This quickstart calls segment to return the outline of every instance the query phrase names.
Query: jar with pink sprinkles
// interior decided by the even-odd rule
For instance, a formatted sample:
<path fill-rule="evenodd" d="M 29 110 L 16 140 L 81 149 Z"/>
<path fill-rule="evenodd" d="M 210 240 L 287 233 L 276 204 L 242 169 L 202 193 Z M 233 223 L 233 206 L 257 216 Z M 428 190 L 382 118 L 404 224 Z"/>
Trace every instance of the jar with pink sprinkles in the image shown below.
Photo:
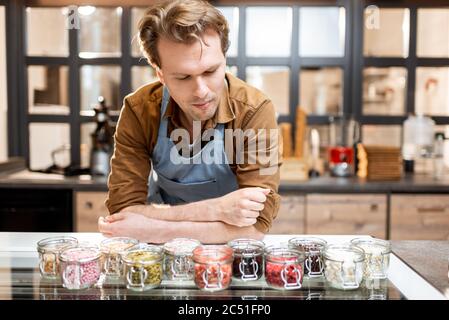
<path fill-rule="evenodd" d="M 101 253 L 98 248 L 92 247 L 72 247 L 61 252 L 60 258 L 61 264 L 60 274 L 61 274 L 63 286 L 68 289 L 73 290 L 78 290 L 90 288 L 92 286 L 99 280 L 101 272 L 101 265 L 100 261 Z"/>

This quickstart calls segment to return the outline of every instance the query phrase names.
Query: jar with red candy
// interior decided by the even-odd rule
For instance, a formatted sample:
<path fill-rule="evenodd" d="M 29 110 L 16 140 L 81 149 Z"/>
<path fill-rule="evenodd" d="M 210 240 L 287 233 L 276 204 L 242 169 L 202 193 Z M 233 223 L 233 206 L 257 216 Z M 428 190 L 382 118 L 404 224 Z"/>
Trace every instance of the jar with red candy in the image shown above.
<path fill-rule="evenodd" d="M 270 246 L 265 249 L 265 279 L 268 285 L 272 288 L 282 290 L 292 290 L 301 288 L 304 274 L 304 264 L 305 256 L 304 252 L 289 248 L 287 245 L 282 245 L 278 246 Z"/>
<path fill-rule="evenodd" d="M 260 241 L 251 239 L 236 239 L 228 242 L 228 244 L 234 251 L 233 272 L 234 279 L 245 281 L 254 281 L 260 279 L 263 274 L 263 265 L 264 243 Z"/>
<path fill-rule="evenodd" d="M 232 276 L 232 265 L 234 257 L 232 248 L 226 245 L 203 245 L 196 247 L 193 251 L 193 257 L 195 274 L 194 281 L 197 287 L 202 290 L 209 291 L 219 291 L 228 288 L 231 282 Z"/>
<path fill-rule="evenodd" d="M 289 240 L 288 243 L 289 247 L 300 251 L 304 251 L 306 257 L 304 273 L 310 278 L 312 278 L 324 276 L 324 262 L 322 254 L 325 247 L 327 243 L 324 239 L 313 237 L 296 237 Z"/>

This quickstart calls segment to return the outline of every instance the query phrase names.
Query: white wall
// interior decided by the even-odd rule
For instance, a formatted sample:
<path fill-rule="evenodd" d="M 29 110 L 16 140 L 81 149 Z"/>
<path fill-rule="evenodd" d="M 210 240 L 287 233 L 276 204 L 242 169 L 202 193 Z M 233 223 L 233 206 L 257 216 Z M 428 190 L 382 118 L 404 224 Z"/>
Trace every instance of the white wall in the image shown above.
<path fill-rule="evenodd" d="M 6 36 L 5 7 L 0 5 L 0 162 L 7 160 L 7 100 L 6 63 Z"/>

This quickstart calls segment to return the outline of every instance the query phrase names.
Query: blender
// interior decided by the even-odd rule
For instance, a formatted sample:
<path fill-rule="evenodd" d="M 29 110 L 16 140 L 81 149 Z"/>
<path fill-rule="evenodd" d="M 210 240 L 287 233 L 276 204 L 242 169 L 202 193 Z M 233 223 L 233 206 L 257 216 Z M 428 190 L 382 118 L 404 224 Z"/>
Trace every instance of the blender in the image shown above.
<path fill-rule="evenodd" d="M 359 126 L 357 122 L 352 119 L 333 119 L 332 117 L 330 125 L 330 134 L 328 154 L 329 156 L 329 168 L 332 176 L 341 177 L 348 177 L 353 175 L 355 171 L 355 161 L 354 144 L 356 144 L 359 139 Z"/>

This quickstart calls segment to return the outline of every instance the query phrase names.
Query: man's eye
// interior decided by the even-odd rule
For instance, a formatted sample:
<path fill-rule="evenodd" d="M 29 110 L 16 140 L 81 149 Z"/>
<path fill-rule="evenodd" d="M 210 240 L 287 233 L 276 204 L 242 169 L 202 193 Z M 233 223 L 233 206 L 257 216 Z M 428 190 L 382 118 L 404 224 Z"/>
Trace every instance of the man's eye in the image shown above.
<path fill-rule="evenodd" d="M 210 74 L 214 73 L 217 69 L 213 70 L 206 71 L 206 74 Z"/>
<path fill-rule="evenodd" d="M 186 77 L 178 78 L 176 79 L 178 80 L 186 80 L 190 77 L 188 76 L 184 76 Z"/>

